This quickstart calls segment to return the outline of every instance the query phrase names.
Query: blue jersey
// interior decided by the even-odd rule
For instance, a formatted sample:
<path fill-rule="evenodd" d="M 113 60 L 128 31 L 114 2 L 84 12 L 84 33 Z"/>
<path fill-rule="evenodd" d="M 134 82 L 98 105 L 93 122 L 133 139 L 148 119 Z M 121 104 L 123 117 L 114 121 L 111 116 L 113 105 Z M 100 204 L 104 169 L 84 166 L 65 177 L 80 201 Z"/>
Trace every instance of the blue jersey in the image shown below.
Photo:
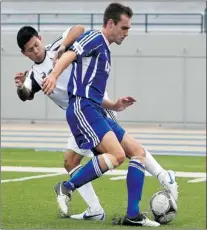
<path fill-rule="evenodd" d="M 105 92 L 106 84 L 109 74 L 111 65 L 109 45 L 107 41 L 101 31 L 95 30 L 90 30 L 85 33 L 78 38 L 69 49 L 75 51 L 77 55 L 77 59 L 73 62 L 72 67 L 71 76 L 69 81 L 68 88 L 69 95 L 74 95 L 82 97 L 91 99 L 99 104 L 101 104 Z"/>

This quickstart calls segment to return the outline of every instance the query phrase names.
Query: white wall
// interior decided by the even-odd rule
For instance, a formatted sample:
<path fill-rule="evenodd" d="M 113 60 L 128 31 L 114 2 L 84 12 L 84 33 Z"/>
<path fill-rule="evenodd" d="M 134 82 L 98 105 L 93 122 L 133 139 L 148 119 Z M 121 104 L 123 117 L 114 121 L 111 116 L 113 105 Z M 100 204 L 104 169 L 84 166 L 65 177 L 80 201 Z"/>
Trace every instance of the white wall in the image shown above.
<path fill-rule="evenodd" d="M 109 93 L 113 99 L 127 95 L 133 96 L 139 100 L 137 104 L 128 110 L 119 114 L 119 120 L 126 122 L 163 123 L 192 124 L 204 124 L 206 119 L 206 35 L 181 35 L 131 34 L 121 46 L 112 45 L 112 70 L 108 86 Z M 36 95 L 35 100 L 31 102 L 21 102 L 17 97 L 13 80 L 15 72 L 24 70 L 30 68 L 31 62 L 22 57 L 16 44 L 16 36 L 12 33 L 2 33 L 2 44 L 3 50 L 2 54 L 1 83 L 1 115 L 2 119 L 54 120 L 61 120 L 65 119 L 65 114 L 42 94 Z M 54 33 L 41 33 L 46 43 L 54 39 L 57 35 Z"/>

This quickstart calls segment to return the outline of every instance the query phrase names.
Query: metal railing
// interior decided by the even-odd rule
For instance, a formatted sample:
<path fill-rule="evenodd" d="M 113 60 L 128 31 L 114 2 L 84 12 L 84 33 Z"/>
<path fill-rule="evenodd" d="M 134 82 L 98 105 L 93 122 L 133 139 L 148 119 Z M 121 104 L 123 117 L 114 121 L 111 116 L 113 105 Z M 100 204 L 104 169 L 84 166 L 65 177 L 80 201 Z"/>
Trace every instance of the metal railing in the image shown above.
<path fill-rule="evenodd" d="M 95 28 L 97 26 L 102 26 L 102 20 L 103 14 L 89 13 L 67 13 L 69 14 L 61 13 L 24 13 L 2 13 L 1 16 L 1 24 L 2 28 L 11 27 L 10 30 L 15 27 L 19 26 L 26 25 L 36 26 L 38 31 L 45 30 L 44 27 L 48 26 L 52 28 L 52 26 L 66 26 L 70 25 L 81 24 L 87 26 L 91 29 Z M 201 33 L 206 32 L 206 25 L 207 27 L 206 18 L 206 14 L 184 13 L 137 13 L 139 14 L 134 14 L 131 25 L 134 30 L 140 30 L 140 27 L 146 33 L 164 28 L 169 31 L 174 31 L 173 27 L 174 28 L 179 28 L 179 31 L 186 30 L 190 31 L 193 27 L 192 31 L 196 31 Z"/>

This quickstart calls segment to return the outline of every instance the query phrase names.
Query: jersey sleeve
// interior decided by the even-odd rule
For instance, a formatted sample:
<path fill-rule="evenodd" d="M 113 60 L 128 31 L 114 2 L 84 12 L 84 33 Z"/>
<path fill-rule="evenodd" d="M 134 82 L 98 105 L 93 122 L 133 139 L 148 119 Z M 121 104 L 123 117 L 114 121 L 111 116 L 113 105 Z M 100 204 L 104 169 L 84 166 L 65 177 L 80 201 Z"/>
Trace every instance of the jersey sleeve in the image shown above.
<path fill-rule="evenodd" d="M 60 46 L 62 42 L 66 37 L 68 33 L 72 27 L 70 27 L 61 34 L 63 35 L 61 35 L 54 40 L 53 43 L 50 44 L 46 46 L 46 49 L 50 51 L 57 51 Z"/>
<path fill-rule="evenodd" d="M 63 32 L 62 37 L 64 40 L 66 38 L 68 34 L 71 29 L 72 28 L 74 27 L 69 27 L 68 29 Z"/>
<path fill-rule="evenodd" d="M 41 90 L 41 88 L 37 82 L 34 77 L 34 73 L 31 69 L 26 77 L 24 84 L 24 86 L 30 90 L 32 94 L 34 94 Z"/>
<path fill-rule="evenodd" d="M 107 91 L 105 91 L 103 99 L 108 100 L 109 100 L 109 97 Z"/>
<path fill-rule="evenodd" d="M 105 109 L 107 116 L 108 117 L 117 122 L 117 113 L 114 111 L 107 109 Z M 111 100 L 110 99 L 108 95 L 107 91 L 105 91 L 103 99 L 107 100 Z"/>
<path fill-rule="evenodd" d="M 93 31 L 88 31 L 86 32 L 77 39 L 71 47 L 69 47 L 69 50 L 74 50 L 72 51 L 76 52 L 77 56 L 85 57 L 93 55 L 96 51 L 97 54 L 99 49 L 103 44 L 103 42 L 101 32 L 99 31 L 91 30 Z"/>

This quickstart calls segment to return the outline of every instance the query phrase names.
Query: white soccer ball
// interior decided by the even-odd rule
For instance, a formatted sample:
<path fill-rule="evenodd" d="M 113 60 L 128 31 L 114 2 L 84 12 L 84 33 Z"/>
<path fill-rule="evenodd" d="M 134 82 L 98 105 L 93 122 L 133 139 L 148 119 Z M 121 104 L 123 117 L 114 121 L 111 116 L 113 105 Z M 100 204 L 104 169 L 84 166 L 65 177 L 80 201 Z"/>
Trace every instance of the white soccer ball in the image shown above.
<path fill-rule="evenodd" d="M 175 218 L 177 211 L 177 205 L 172 195 L 167 191 L 163 190 L 156 193 L 152 196 L 150 203 L 150 209 L 152 213 L 152 215 L 155 221 L 159 222 L 161 224 L 166 224 L 170 222 Z"/>

